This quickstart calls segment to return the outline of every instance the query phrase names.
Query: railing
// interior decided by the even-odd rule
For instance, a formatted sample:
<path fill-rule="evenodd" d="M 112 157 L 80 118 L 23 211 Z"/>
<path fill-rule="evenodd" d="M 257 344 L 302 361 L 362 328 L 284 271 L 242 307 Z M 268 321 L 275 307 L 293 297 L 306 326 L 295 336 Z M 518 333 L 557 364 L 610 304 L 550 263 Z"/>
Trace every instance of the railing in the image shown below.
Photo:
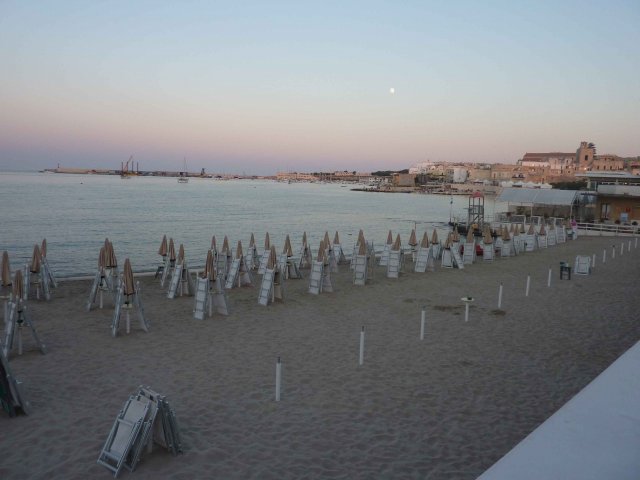
<path fill-rule="evenodd" d="M 606 224 L 602 223 L 578 223 L 578 228 L 582 234 L 592 236 L 608 236 L 631 235 L 636 235 L 640 234 L 640 227 L 635 225 Z"/>

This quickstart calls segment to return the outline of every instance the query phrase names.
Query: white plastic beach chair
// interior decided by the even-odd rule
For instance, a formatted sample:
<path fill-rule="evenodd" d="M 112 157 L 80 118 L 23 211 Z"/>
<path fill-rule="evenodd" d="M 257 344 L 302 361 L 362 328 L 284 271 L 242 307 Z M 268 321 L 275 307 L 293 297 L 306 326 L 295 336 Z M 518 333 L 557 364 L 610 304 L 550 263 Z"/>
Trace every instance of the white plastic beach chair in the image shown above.
<path fill-rule="evenodd" d="M 585 256 L 577 255 L 575 261 L 574 274 L 581 275 L 589 275 L 591 268 L 591 256 Z"/>

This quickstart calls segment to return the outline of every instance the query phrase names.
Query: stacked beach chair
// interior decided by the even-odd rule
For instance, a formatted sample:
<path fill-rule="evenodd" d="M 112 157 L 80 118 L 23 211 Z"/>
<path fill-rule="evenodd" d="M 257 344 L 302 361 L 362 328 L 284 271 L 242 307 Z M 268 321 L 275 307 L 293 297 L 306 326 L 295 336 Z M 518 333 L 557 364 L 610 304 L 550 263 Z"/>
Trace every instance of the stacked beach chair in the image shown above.
<path fill-rule="evenodd" d="M 279 267 L 275 247 L 271 246 L 269 250 L 259 293 L 258 303 L 265 306 L 277 300 L 284 301 L 284 276 Z"/>
<path fill-rule="evenodd" d="M 28 414 L 30 410 L 29 404 L 24 395 L 20 383 L 13 374 L 8 360 L 0 350 L 0 409 L 4 410 L 11 418 L 19 414 Z"/>
<path fill-rule="evenodd" d="M 309 293 L 317 295 L 323 292 L 333 292 L 333 289 L 331 281 L 331 274 L 330 267 L 329 269 L 326 254 L 327 250 L 324 243 L 324 240 L 321 240 L 316 260 L 314 261 L 310 275 L 309 286 Z"/>
<path fill-rule="evenodd" d="M 545 227 L 544 223 L 542 223 L 539 230 L 537 234 L 537 244 L 538 248 L 547 248 L 548 246 L 548 236 Z"/>
<path fill-rule="evenodd" d="M 493 261 L 495 256 L 493 238 L 491 234 L 490 227 L 487 225 L 485 225 L 483 236 L 483 261 Z"/>
<path fill-rule="evenodd" d="M 155 443 L 170 451 L 174 456 L 182 452 L 182 447 L 179 429 L 175 413 L 165 396 L 159 394 L 147 387 L 141 385 L 138 390 L 126 401 L 122 409 L 118 414 L 98 458 L 98 464 L 105 466 L 117 477 L 123 467 L 133 472 L 140 461 L 145 450 L 150 454 Z"/>
<path fill-rule="evenodd" d="M 414 271 L 420 273 L 424 273 L 428 270 L 429 271 L 435 271 L 435 262 L 433 256 L 431 246 L 430 248 L 427 232 L 425 231 L 421 242 L 418 248 L 414 267 Z"/>
<path fill-rule="evenodd" d="M 470 225 L 467 233 L 466 240 L 463 247 L 463 264 L 474 264 L 476 254 L 475 249 L 475 240 L 473 228 Z"/>
<path fill-rule="evenodd" d="M 53 276 L 49 271 L 48 264 L 44 262 L 39 245 L 35 244 L 33 250 L 31 261 L 24 269 L 24 292 L 25 298 L 28 298 L 31 292 L 31 285 L 35 290 L 35 295 L 36 299 L 40 299 L 41 293 L 45 300 L 51 300 L 51 291 L 54 287 Z"/>
<path fill-rule="evenodd" d="M 284 273 L 285 279 L 301 279 L 302 276 L 298 267 L 298 263 L 293 257 L 293 253 L 289 235 L 287 235 L 285 240 L 285 244 L 282 253 L 279 258 L 280 270 Z"/>
<path fill-rule="evenodd" d="M 336 230 L 333 242 L 333 249 L 334 255 L 338 264 L 344 264 L 348 263 L 341 244 L 338 232 Z"/>
<path fill-rule="evenodd" d="M 353 285 L 359 285 L 364 286 L 369 279 L 373 277 L 373 267 L 375 263 L 374 248 L 373 243 L 369 244 L 366 241 L 362 230 L 360 229 L 357 242 L 354 248 L 355 251 L 352 257 L 353 281 Z"/>
<path fill-rule="evenodd" d="M 386 242 L 383 250 L 380 257 L 379 264 L 381 266 L 387 266 L 389 258 L 389 253 L 394 242 L 392 232 L 393 231 L 389 230 Z"/>
<path fill-rule="evenodd" d="M 259 275 L 264 275 L 270 258 L 271 252 L 271 246 L 270 239 L 268 231 L 265 236 L 264 249 L 259 263 L 258 272 Z"/>
<path fill-rule="evenodd" d="M 194 319 L 203 320 L 206 312 L 210 318 L 215 310 L 216 313 L 227 316 L 229 313 L 228 299 L 222 283 L 222 278 L 218 275 L 214 257 L 213 250 L 208 250 L 206 259 L 204 271 L 197 277 L 194 302 Z M 238 278 L 241 274 L 238 270 Z M 240 254 L 242 253 L 240 245 Z"/>
<path fill-rule="evenodd" d="M 441 247 L 441 245 L 438 238 L 437 230 L 434 227 L 433 233 L 431 239 L 431 245 L 432 255 L 435 261 L 436 260 L 441 256 L 442 245 Z"/>
<path fill-rule="evenodd" d="M 230 269 L 226 278 L 225 289 L 231 289 L 235 287 L 248 286 L 253 286 L 253 282 L 251 273 L 251 269 L 248 264 L 243 252 L 241 241 L 238 241 L 235 258 L 233 260 Z"/>
<path fill-rule="evenodd" d="M 30 313 L 24 293 L 24 284 L 22 270 L 16 270 L 12 285 L 12 293 L 9 301 L 6 307 L 4 329 L 4 337 L 1 347 L 1 355 L 8 359 L 10 351 L 17 345 L 18 355 L 21 355 L 23 350 L 23 329 L 29 329 L 38 348 L 44 355 L 47 349 L 40 339 L 32 319 Z"/>
<path fill-rule="evenodd" d="M 194 286 L 193 281 L 185 255 L 184 246 L 180 243 L 179 251 L 172 274 L 167 294 L 167 298 L 174 299 L 177 294 L 181 296 L 185 294 L 189 295 L 193 295 L 194 291 Z"/>
<path fill-rule="evenodd" d="M 404 259 L 404 253 L 402 249 L 400 236 L 401 235 L 397 234 L 396 238 L 388 253 L 387 270 L 386 274 L 387 278 L 398 278 L 400 273 L 403 271 Z"/>
<path fill-rule="evenodd" d="M 416 263 L 417 257 L 417 249 L 418 243 L 416 235 L 415 229 L 411 229 L 410 237 L 408 243 L 410 247 L 411 251 L 412 262 Z"/>
<path fill-rule="evenodd" d="M 533 223 L 530 223 L 529 227 L 525 236 L 525 252 L 533 252 L 537 247 L 537 237 Z"/>
<path fill-rule="evenodd" d="M 509 257 L 514 255 L 514 244 L 508 229 L 505 225 L 502 229 L 502 243 L 503 243 L 501 251 L 501 257 Z"/>
<path fill-rule="evenodd" d="M 176 261 L 176 255 L 174 242 L 171 237 L 169 241 L 168 251 L 165 257 L 164 255 L 165 264 L 161 276 L 161 285 L 163 288 L 168 278 L 169 279 L 172 278 L 174 273 Z"/>
<path fill-rule="evenodd" d="M 160 246 L 158 250 L 158 254 L 162 257 L 162 263 L 158 266 L 155 274 L 155 278 L 162 278 L 163 273 L 164 271 L 168 253 L 168 245 L 167 236 L 163 234 L 163 238 L 161 242 Z"/>
<path fill-rule="evenodd" d="M 308 244 L 306 232 L 303 232 L 302 243 L 299 253 L 299 260 L 298 267 L 299 269 L 308 268 L 312 268 L 313 264 L 313 257 L 310 246 Z"/>
<path fill-rule="evenodd" d="M 86 310 L 90 311 L 94 304 L 98 303 L 100 309 L 103 309 L 103 297 L 105 291 L 112 297 L 115 305 L 115 298 L 117 289 L 119 285 L 118 278 L 111 275 L 111 271 L 106 269 L 107 253 L 104 245 L 100 250 L 98 260 L 98 268 L 94 277 L 87 304 Z"/>
<path fill-rule="evenodd" d="M 245 256 L 245 260 L 248 268 L 252 271 L 258 267 L 259 259 L 256 246 L 254 234 L 251 233 L 248 250 Z"/>

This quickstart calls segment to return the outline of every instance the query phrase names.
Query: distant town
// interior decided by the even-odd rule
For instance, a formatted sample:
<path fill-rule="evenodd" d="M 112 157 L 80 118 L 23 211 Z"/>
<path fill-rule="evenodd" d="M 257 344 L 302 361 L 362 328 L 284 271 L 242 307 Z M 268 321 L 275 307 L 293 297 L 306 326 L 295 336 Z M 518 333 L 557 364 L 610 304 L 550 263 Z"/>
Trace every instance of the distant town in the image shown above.
<path fill-rule="evenodd" d="M 513 164 L 496 163 L 448 162 L 423 161 L 400 171 L 382 171 L 368 172 L 346 171 L 318 172 L 279 172 L 275 175 L 267 176 L 207 173 L 204 168 L 199 172 L 161 171 L 140 170 L 138 163 L 131 158 L 126 162 L 122 162 L 119 169 L 90 169 L 58 167 L 44 170 L 52 173 L 119 175 L 124 177 L 141 176 L 212 178 L 221 180 L 238 179 L 270 179 L 285 182 L 340 182 L 356 184 L 361 190 L 387 192 L 405 192 L 418 191 L 429 193 L 463 194 L 473 190 L 481 190 L 488 194 L 496 193 L 503 187 L 522 187 L 543 188 L 586 181 L 582 176 L 587 172 L 625 172 L 632 175 L 640 175 L 640 157 L 623 157 L 613 154 L 598 154 L 594 143 L 582 141 L 575 152 L 562 152 L 526 153 Z"/>

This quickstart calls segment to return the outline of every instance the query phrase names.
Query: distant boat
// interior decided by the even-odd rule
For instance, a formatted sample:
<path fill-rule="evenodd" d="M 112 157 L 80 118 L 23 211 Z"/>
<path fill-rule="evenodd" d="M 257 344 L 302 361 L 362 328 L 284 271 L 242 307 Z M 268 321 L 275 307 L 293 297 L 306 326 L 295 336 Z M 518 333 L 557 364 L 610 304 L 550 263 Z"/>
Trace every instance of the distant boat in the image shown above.
<path fill-rule="evenodd" d="M 184 165 L 183 167 L 184 171 L 179 172 L 178 183 L 187 183 L 189 182 L 188 173 L 187 169 L 186 158 L 184 158 Z"/>

